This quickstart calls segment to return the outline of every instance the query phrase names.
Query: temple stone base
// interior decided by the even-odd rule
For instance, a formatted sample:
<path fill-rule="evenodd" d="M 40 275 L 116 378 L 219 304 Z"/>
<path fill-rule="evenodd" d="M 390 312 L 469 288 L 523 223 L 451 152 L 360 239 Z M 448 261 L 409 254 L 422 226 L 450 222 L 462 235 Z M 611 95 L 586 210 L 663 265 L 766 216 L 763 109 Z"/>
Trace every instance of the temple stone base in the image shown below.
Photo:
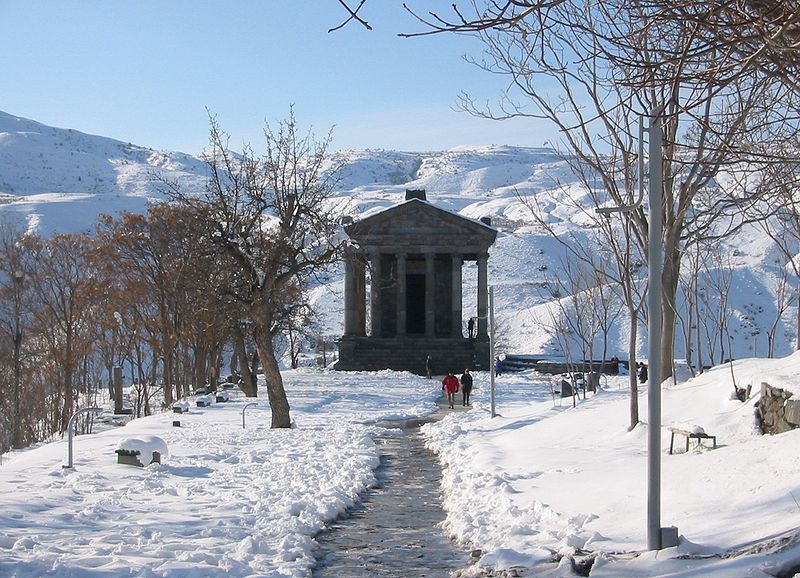
<path fill-rule="evenodd" d="M 426 375 L 426 359 L 429 354 L 432 359 L 433 371 L 434 375 L 443 375 L 450 371 L 459 375 L 467 366 L 472 370 L 488 370 L 490 361 L 488 338 L 467 339 L 461 338 L 444 339 L 414 338 L 380 338 L 349 336 L 344 336 L 338 340 L 339 359 L 335 366 L 335 370 L 354 371 L 364 370 L 373 371 L 388 369 L 411 372 L 420 375 Z"/>

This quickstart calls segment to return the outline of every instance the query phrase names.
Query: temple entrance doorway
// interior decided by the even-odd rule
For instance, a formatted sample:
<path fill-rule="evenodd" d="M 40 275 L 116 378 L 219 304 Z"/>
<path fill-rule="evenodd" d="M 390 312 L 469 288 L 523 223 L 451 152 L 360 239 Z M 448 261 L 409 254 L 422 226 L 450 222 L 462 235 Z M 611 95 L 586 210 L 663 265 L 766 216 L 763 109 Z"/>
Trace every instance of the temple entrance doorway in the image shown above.
<path fill-rule="evenodd" d="M 406 330 L 408 335 L 424 335 L 426 319 L 425 312 L 425 274 L 415 274 L 414 273 L 406 275 L 407 291 L 407 325 Z"/>

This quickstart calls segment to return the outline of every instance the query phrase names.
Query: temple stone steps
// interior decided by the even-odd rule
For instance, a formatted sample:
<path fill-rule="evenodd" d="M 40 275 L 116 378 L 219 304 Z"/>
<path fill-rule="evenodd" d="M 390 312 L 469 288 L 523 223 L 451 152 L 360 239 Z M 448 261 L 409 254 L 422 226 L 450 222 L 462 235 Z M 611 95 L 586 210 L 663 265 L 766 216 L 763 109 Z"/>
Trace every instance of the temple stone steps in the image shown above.
<path fill-rule="evenodd" d="M 432 359 L 432 372 L 438 376 L 450 371 L 460 374 L 467 367 L 474 370 L 488 369 L 488 341 L 464 339 L 436 339 L 416 338 L 396 339 L 392 338 L 380 339 L 350 337 L 344 336 L 339 342 L 340 357 L 335 367 L 338 370 L 360 370 L 375 371 L 385 369 L 403 370 L 422 375 L 426 375 L 426 359 L 429 354 Z"/>

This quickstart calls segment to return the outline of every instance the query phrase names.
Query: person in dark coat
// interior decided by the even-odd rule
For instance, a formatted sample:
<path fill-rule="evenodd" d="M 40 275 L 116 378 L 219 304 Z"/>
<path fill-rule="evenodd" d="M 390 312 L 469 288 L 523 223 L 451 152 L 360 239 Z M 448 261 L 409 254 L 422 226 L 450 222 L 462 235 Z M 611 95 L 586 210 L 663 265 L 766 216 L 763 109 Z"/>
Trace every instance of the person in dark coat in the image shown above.
<path fill-rule="evenodd" d="M 495 374 L 498 378 L 500 375 L 501 377 L 503 364 L 501 359 L 498 356 L 495 361 Z"/>
<path fill-rule="evenodd" d="M 473 385 L 473 379 L 470 373 L 469 368 L 466 368 L 460 378 L 461 389 L 462 393 L 463 402 L 463 406 L 469 406 L 470 395 Z"/>
<path fill-rule="evenodd" d="M 455 394 L 459 389 L 459 381 L 452 372 L 449 372 L 447 376 L 443 379 L 442 384 L 448 400 L 449 408 L 454 409 L 454 398 Z"/>
<path fill-rule="evenodd" d="M 648 369 L 646 364 L 642 363 L 640 368 L 639 375 L 639 380 L 642 384 L 647 382 L 648 378 Z"/>
<path fill-rule="evenodd" d="M 471 340 L 474 336 L 474 322 L 475 322 L 473 317 L 470 317 L 468 321 L 467 327 L 468 329 L 468 335 Z"/>

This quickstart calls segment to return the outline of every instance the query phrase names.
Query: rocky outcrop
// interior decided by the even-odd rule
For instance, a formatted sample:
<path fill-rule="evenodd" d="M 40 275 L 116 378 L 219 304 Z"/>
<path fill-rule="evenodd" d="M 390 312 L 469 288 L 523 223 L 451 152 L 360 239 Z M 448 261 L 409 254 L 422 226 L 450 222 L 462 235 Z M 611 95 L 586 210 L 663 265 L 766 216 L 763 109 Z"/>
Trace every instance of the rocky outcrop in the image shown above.
<path fill-rule="evenodd" d="M 778 434 L 800 427 L 800 400 L 790 400 L 793 394 L 782 389 L 776 388 L 762 382 L 761 387 L 761 396 L 758 406 L 758 415 L 763 433 Z"/>

